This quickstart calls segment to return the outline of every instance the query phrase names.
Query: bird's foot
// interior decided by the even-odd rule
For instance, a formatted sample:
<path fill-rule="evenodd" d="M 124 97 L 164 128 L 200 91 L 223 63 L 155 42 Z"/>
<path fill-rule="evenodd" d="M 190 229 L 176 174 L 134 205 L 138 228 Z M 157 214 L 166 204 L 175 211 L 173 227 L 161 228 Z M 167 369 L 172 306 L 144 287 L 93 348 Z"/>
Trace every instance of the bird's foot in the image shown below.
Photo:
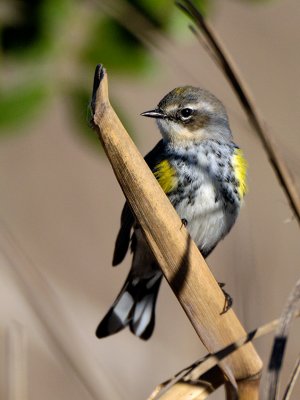
<path fill-rule="evenodd" d="M 225 297 L 225 301 L 223 311 L 222 310 L 221 315 L 226 313 L 232 307 L 233 303 L 233 299 L 230 294 L 225 291 L 224 289 L 225 283 L 219 282 L 218 283 Z"/>
<path fill-rule="evenodd" d="M 186 227 L 188 223 L 189 222 L 185 219 L 181 219 L 182 224 L 180 230 L 184 225 Z"/>

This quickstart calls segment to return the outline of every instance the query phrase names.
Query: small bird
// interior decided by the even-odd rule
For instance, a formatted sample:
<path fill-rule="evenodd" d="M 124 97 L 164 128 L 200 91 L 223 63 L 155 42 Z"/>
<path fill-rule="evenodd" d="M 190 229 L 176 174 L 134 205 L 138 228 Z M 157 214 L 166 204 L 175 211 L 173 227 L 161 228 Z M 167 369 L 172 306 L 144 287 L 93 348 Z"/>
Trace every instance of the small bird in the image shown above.
<path fill-rule="evenodd" d="M 207 90 L 189 86 L 175 88 L 161 100 L 156 108 L 150 111 L 142 112 L 142 116 L 155 118 L 162 137 L 155 147 L 146 155 L 145 160 L 173 206 L 188 229 L 189 233 L 204 257 L 208 256 L 220 240 L 229 232 L 237 218 L 247 187 L 246 179 L 247 163 L 241 150 L 233 141 L 227 114 L 222 102 Z M 121 226 L 116 241 L 113 259 L 113 267 L 122 262 L 130 246 L 133 256 L 131 268 L 123 287 L 110 309 L 98 326 L 96 332 L 97 338 L 102 338 L 118 332 L 128 326 L 133 334 L 145 340 L 149 339 L 153 332 L 155 323 L 155 306 L 162 277 L 162 273 L 127 203 L 125 203 L 121 217 Z"/>

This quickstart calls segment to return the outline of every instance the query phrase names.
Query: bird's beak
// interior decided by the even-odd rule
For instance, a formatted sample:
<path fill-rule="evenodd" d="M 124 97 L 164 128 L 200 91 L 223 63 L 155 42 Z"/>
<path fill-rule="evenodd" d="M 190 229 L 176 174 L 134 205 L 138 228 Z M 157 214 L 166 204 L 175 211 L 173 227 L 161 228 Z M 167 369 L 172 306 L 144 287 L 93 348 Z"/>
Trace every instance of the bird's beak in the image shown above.
<path fill-rule="evenodd" d="M 147 111 L 140 114 L 142 116 L 153 118 L 161 119 L 166 118 L 166 116 L 163 112 L 163 111 L 159 109 L 155 109 L 153 110 Z"/>

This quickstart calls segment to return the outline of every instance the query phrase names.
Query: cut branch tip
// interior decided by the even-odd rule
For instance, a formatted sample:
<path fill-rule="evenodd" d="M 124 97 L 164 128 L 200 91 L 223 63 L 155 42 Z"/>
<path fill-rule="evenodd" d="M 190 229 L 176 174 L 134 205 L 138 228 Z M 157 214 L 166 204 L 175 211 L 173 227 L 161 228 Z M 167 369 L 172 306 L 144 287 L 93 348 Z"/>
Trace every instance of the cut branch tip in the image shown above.
<path fill-rule="evenodd" d="M 94 76 L 93 87 L 91 105 L 91 106 L 92 115 L 93 119 L 96 113 L 96 105 L 99 101 L 100 97 L 102 99 L 101 104 L 105 99 L 107 102 L 107 82 L 105 84 L 105 77 L 107 81 L 107 78 L 106 70 L 102 64 L 98 64 L 96 67 Z"/>

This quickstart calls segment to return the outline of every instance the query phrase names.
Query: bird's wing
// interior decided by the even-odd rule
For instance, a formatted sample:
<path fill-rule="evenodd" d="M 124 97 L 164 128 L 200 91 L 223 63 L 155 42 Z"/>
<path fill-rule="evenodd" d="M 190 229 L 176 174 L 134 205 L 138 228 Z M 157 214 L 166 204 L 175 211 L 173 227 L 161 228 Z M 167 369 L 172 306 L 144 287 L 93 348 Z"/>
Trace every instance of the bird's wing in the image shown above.
<path fill-rule="evenodd" d="M 114 252 L 113 257 L 112 265 L 115 266 L 121 263 L 125 257 L 126 253 L 127 253 L 130 241 L 131 230 L 134 223 L 134 218 L 129 206 L 127 202 L 125 202 L 122 212 L 121 217 L 121 225 L 116 239 Z"/>
<path fill-rule="evenodd" d="M 130 208 L 127 202 L 126 202 L 123 208 L 121 216 L 121 226 L 116 240 L 114 252 L 112 265 L 115 266 L 121 263 L 125 257 L 129 247 L 131 236 L 131 230 L 134 224 L 134 218 Z M 149 167 L 154 173 L 156 167 L 162 160 L 164 156 L 164 145 L 162 140 L 157 143 L 157 145 L 145 156 L 145 160 Z M 156 176 L 158 180 L 160 179 Z"/>

